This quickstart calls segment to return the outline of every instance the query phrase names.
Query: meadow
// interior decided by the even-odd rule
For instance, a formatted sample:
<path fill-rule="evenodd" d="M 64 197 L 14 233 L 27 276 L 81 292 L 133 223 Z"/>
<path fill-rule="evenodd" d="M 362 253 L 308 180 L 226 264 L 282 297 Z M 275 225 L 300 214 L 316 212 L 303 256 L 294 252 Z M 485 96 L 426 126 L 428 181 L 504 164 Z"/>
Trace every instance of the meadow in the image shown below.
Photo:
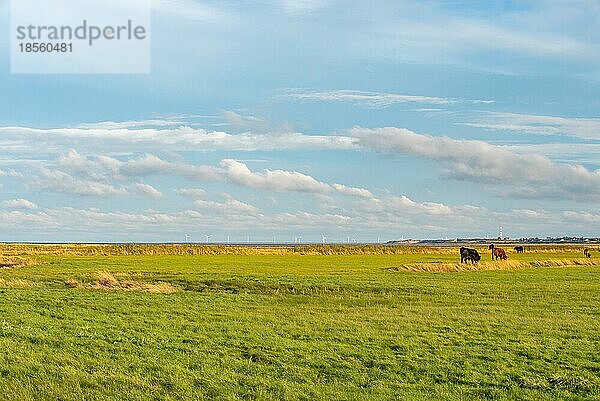
<path fill-rule="evenodd" d="M 319 246 L 257 248 L 183 245 L 51 245 L 0 245 L 0 393 L 0 400 L 179 400 L 183 399 L 262 400 L 557 400 L 600 400 L 600 259 L 596 248 L 591 259 L 582 258 L 582 246 L 529 246 L 525 254 L 510 253 L 508 261 L 491 262 L 489 250 L 479 246 L 483 261 L 476 265 L 460 265 L 457 247 Z"/>

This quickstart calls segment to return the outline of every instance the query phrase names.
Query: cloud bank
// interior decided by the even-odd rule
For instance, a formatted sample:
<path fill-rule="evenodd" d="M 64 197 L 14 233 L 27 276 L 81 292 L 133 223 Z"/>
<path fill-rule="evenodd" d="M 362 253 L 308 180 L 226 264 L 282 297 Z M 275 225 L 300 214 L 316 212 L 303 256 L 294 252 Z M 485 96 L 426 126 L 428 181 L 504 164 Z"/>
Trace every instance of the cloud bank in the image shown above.
<path fill-rule="evenodd" d="M 406 129 L 394 128 L 367 129 L 357 127 L 352 130 L 352 136 L 357 139 L 360 146 L 382 152 L 394 154 L 407 154 L 441 162 L 450 167 L 442 174 L 449 179 L 473 181 L 502 186 L 502 191 L 511 196 L 527 198 L 554 198 L 581 201 L 600 200 L 600 170 L 590 172 L 584 166 L 555 163 L 543 155 L 535 154 L 519 155 L 504 147 L 491 145 L 483 141 L 463 140 L 419 134 Z"/>
<path fill-rule="evenodd" d="M 421 104 L 442 105 L 465 103 L 477 104 L 478 103 L 493 103 L 493 100 L 470 100 L 449 98 L 399 94 L 350 90 L 341 90 L 319 91 L 304 89 L 287 89 L 280 98 L 302 102 L 345 102 L 352 103 L 372 108 L 379 109 L 389 107 L 396 104 L 409 103 Z"/>
<path fill-rule="evenodd" d="M 474 122 L 461 123 L 463 125 L 491 130 L 516 132 L 539 135 L 552 135 L 567 136 L 585 139 L 600 140 L 600 119 L 596 118 L 570 118 L 554 116 L 534 115 L 528 114 L 510 113 L 488 112 L 480 119 Z"/>

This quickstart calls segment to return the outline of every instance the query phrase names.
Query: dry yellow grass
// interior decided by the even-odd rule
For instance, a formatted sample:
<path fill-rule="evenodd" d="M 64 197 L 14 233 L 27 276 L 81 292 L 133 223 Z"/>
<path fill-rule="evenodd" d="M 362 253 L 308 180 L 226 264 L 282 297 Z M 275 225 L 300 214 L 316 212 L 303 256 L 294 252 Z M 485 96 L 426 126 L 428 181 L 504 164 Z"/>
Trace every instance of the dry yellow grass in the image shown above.
<path fill-rule="evenodd" d="M 33 266 L 41 264 L 40 262 L 27 258 L 16 256 L 5 256 L 1 255 L 0 258 L 0 269 L 9 269 L 16 268 Z"/>
<path fill-rule="evenodd" d="M 121 285 L 121 289 L 127 291 L 139 291 L 153 293 L 168 294 L 172 294 L 178 291 L 177 287 L 176 287 L 169 283 L 164 282 L 152 283 L 128 282 L 123 282 Z"/>
<path fill-rule="evenodd" d="M 19 279 L 8 280 L 2 279 L 0 277 L 0 287 L 19 288 L 29 288 L 36 287 L 38 284 L 34 282 L 29 280 Z"/>
<path fill-rule="evenodd" d="M 101 271 L 94 274 L 95 280 L 90 284 L 83 284 L 72 278 L 65 280 L 64 284 L 70 288 L 104 290 L 127 291 L 133 291 L 166 294 L 172 294 L 178 291 L 178 288 L 171 284 L 166 282 L 148 283 L 136 281 L 118 281 L 112 273 L 105 271 Z M 126 273 L 120 273 L 119 276 L 126 276 Z"/>
<path fill-rule="evenodd" d="M 333 245 L 274 246 L 270 245 L 254 246 L 237 246 L 185 244 L 114 244 L 98 245 L 76 244 L 0 244 L 0 255 L 4 257 L 16 257 L 40 255 L 69 256 L 101 256 L 148 255 L 282 255 L 324 255 L 417 254 L 431 255 L 436 254 L 446 255 L 456 253 L 461 244 L 457 243 L 452 245 L 436 246 L 408 245 Z M 582 252 L 586 248 L 590 248 L 593 252 L 600 251 L 600 244 L 576 245 L 548 244 L 546 245 L 525 245 L 525 253 L 534 253 Z M 511 253 L 516 243 L 503 243 L 498 245 Z M 486 245 L 467 245 L 482 252 L 489 252 Z"/>
<path fill-rule="evenodd" d="M 586 258 L 580 258 L 578 259 L 552 259 L 540 261 L 536 261 L 530 262 L 531 266 L 536 267 L 552 267 L 575 266 L 600 266 L 600 260 L 596 259 Z"/>
<path fill-rule="evenodd" d="M 407 264 L 388 268 L 389 271 L 410 271 L 433 272 L 458 272 L 471 271 L 494 270 L 503 270 L 520 269 L 540 267 L 557 267 L 580 266 L 600 266 L 600 260 L 596 259 L 585 259 L 560 259 L 537 261 L 516 261 L 512 260 L 498 261 L 483 261 L 476 264 L 466 263 L 425 263 Z"/>
<path fill-rule="evenodd" d="M 96 280 L 95 285 L 101 288 L 115 288 L 120 286 L 119 282 L 110 272 L 102 271 L 101 272 L 97 272 L 95 275 Z"/>
<path fill-rule="evenodd" d="M 68 279 L 64 281 L 65 285 L 66 285 L 70 288 L 78 288 L 80 284 L 79 283 L 77 280 L 73 279 Z"/>

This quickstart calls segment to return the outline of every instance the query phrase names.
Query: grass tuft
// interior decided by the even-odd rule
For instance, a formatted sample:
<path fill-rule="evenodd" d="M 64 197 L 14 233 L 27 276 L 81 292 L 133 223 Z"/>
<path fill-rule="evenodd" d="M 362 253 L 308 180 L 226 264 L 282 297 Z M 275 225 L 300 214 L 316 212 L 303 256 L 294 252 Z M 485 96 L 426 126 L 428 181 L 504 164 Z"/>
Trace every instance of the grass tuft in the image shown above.
<path fill-rule="evenodd" d="M 119 287 L 119 282 L 110 272 L 102 271 L 95 274 L 96 278 L 95 286 L 101 288 L 105 288 L 109 289 Z"/>
<path fill-rule="evenodd" d="M 17 279 L 9 280 L 1 279 L 0 277 L 0 287 L 17 288 L 29 288 L 36 287 L 38 284 L 32 281 L 23 279 Z"/>
<path fill-rule="evenodd" d="M 476 264 L 454 263 L 426 263 L 406 264 L 387 268 L 388 271 L 402 271 L 425 272 L 461 272 L 472 271 L 495 270 L 509 270 L 542 267 L 557 267 L 580 266 L 600 266 L 600 260 L 596 259 L 548 259 L 550 260 L 532 261 L 518 261 L 514 260 L 496 261 L 484 261 Z"/>
<path fill-rule="evenodd" d="M 178 288 L 169 283 L 164 282 L 152 283 L 126 282 L 121 285 L 121 289 L 128 291 L 137 291 L 153 293 L 168 294 L 172 294 L 178 291 Z"/>
<path fill-rule="evenodd" d="M 71 288 L 77 288 L 103 290 L 129 291 L 144 292 L 159 294 L 172 294 L 178 291 L 178 288 L 169 283 L 163 282 L 150 283 L 135 281 L 120 281 L 116 279 L 112 273 L 105 271 L 101 271 L 94 274 L 96 280 L 89 285 L 81 284 L 76 280 L 74 279 L 65 280 L 65 284 Z"/>
<path fill-rule="evenodd" d="M 578 259 L 552 259 L 537 261 L 530 262 L 533 267 L 554 267 L 577 266 L 600 266 L 600 259 L 582 258 Z"/>
<path fill-rule="evenodd" d="M 40 262 L 27 258 L 16 256 L 0 256 L 0 269 L 9 269 L 34 266 L 41 264 Z"/>
<path fill-rule="evenodd" d="M 80 285 L 78 281 L 74 279 L 71 278 L 66 280 L 65 279 L 64 283 L 67 287 L 72 288 L 78 288 Z"/>

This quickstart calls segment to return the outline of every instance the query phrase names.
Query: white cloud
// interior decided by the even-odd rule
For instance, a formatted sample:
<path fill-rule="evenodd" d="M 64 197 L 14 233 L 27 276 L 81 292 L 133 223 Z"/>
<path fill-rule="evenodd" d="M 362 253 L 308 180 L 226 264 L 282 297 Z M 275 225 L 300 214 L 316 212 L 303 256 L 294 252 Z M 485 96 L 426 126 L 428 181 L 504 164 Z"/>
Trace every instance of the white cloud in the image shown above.
<path fill-rule="evenodd" d="M 258 213 L 258 209 L 254 206 L 247 203 L 242 202 L 233 198 L 227 195 L 224 202 L 219 202 L 203 200 L 197 200 L 194 202 L 194 206 L 199 209 L 209 210 L 224 214 L 254 213 Z"/>
<path fill-rule="evenodd" d="M 591 232 L 597 232 L 600 228 L 600 211 L 554 213 L 543 210 L 510 210 L 506 212 L 494 212 L 481 208 L 470 206 L 452 207 L 452 213 L 447 213 L 443 206 L 432 208 L 429 213 L 419 212 L 421 204 L 398 197 L 396 209 L 374 210 L 368 201 L 356 210 L 337 213 L 314 213 L 303 211 L 263 214 L 255 212 L 247 206 L 215 202 L 195 205 L 202 211 L 188 210 L 171 213 L 156 211 L 137 212 L 115 211 L 105 211 L 97 209 L 80 209 L 68 207 L 19 211 L 0 210 L 0 224 L 12 233 L 31 233 L 30 228 L 33 224 L 43 240 L 52 241 L 59 235 L 69 235 L 73 238 L 83 239 L 82 234 L 94 239 L 105 238 L 112 240 L 139 240 L 151 237 L 163 241 L 170 240 L 183 241 L 183 233 L 190 232 L 219 234 L 225 239 L 225 234 L 253 233 L 253 239 L 268 240 L 277 232 L 279 240 L 286 240 L 282 233 L 295 235 L 314 232 L 313 240 L 320 241 L 319 233 L 325 233 L 329 240 L 342 241 L 348 235 L 371 233 L 369 239 L 374 240 L 377 234 L 384 234 L 392 240 L 403 234 L 432 238 L 477 235 L 496 235 L 497 222 L 503 222 L 507 235 L 562 235 L 570 233 L 564 228 L 575 220 Z"/>
<path fill-rule="evenodd" d="M 146 120 L 134 120 L 118 122 L 108 121 L 93 123 L 87 123 L 81 124 L 76 128 L 87 130 L 94 129 L 107 130 L 128 129 L 132 129 L 164 127 L 177 127 L 186 125 L 185 121 L 174 119 L 150 119 Z"/>
<path fill-rule="evenodd" d="M 203 129 L 183 126 L 177 128 L 167 127 L 143 128 L 71 128 L 41 129 L 21 127 L 0 127 L 0 149 L 10 149 L 13 154 L 20 153 L 24 154 L 39 153 L 42 148 L 45 153 L 62 153 L 66 147 L 91 152 L 150 152 L 158 150 L 165 151 L 209 151 L 213 150 L 248 151 L 266 151 L 311 149 L 352 149 L 356 147 L 352 138 L 332 135 L 308 135 L 286 131 L 264 134 L 257 134 L 250 132 L 235 134 L 218 131 L 207 131 Z"/>
<path fill-rule="evenodd" d="M 198 166 L 177 162 L 169 162 L 152 155 L 147 155 L 138 159 L 131 159 L 125 162 L 118 162 L 118 172 L 125 176 L 135 177 L 153 175 L 180 175 L 192 180 L 202 181 L 211 180 L 219 180 L 220 176 L 217 170 L 211 166 Z"/>
<path fill-rule="evenodd" d="M 121 162 L 118 171 L 125 176 L 143 176 L 161 174 L 181 175 L 191 180 L 202 181 L 227 181 L 245 187 L 282 192 L 297 192 L 320 193 L 330 192 L 331 188 L 328 184 L 322 183 L 307 175 L 295 171 L 273 170 L 266 170 L 262 172 L 252 172 L 246 164 L 230 159 L 222 160 L 219 166 L 195 165 L 169 162 L 152 155 L 147 155 L 142 158 Z"/>
<path fill-rule="evenodd" d="M 556 163 L 544 156 L 537 154 L 516 154 L 504 147 L 494 146 L 482 141 L 462 140 L 418 134 L 406 129 L 395 128 L 366 129 L 357 127 L 352 130 L 352 135 L 359 140 L 359 144 L 364 147 L 387 153 L 406 154 L 427 158 L 449 164 L 451 168 L 443 174 L 449 178 L 483 182 L 503 185 L 506 192 L 511 196 L 530 198 L 556 198 L 587 201 L 600 199 L 600 170 L 590 171 L 582 166 Z"/>
<path fill-rule="evenodd" d="M 148 184 L 140 183 L 136 183 L 137 184 L 134 184 L 135 191 L 144 196 L 156 199 L 161 198 L 164 194 L 152 186 Z"/>
<path fill-rule="evenodd" d="M 401 196 L 391 196 L 381 199 L 373 199 L 366 203 L 367 207 L 381 212 L 394 213 L 400 212 L 413 214 L 430 215 L 449 215 L 455 213 L 449 206 L 439 203 L 426 202 L 422 203 L 418 203 L 403 195 Z"/>
<path fill-rule="evenodd" d="M 204 189 L 196 188 L 189 189 L 185 188 L 180 188 L 182 189 L 177 189 L 175 192 L 180 195 L 183 196 L 191 197 L 196 198 L 203 198 L 207 193 Z"/>
<path fill-rule="evenodd" d="M 189 210 L 169 214 L 156 211 L 144 213 L 132 213 L 121 211 L 114 212 L 95 209 L 78 209 L 69 207 L 43 210 L 27 213 L 19 211 L 7 212 L 0 210 L 0 225 L 29 232 L 31 224 L 36 224 L 37 230 L 66 233 L 90 233 L 111 232 L 132 240 L 131 233 L 153 233 L 161 235 L 177 235 L 175 239 L 182 240 L 181 235 L 182 230 L 231 230 L 237 232 L 241 230 L 251 230 L 255 233 L 259 230 L 274 230 L 304 229 L 315 226 L 339 228 L 353 219 L 347 216 L 331 214 L 322 215 L 305 212 L 283 213 L 266 216 L 256 213 L 251 205 L 226 200 L 223 204 L 214 203 L 200 203 L 195 206 L 205 210 L 228 212 L 225 218 L 220 212 L 215 215 L 205 215 L 197 211 Z M 234 213 L 229 213 L 233 209 Z"/>
<path fill-rule="evenodd" d="M 93 161 L 73 149 L 70 149 L 66 154 L 62 154 L 58 157 L 57 164 L 62 170 L 66 170 L 72 175 L 94 180 L 99 180 L 108 176 L 113 177 L 117 175 L 121 163 L 117 160 L 110 157 L 101 155 L 96 157 Z"/>
<path fill-rule="evenodd" d="M 600 159 L 598 156 L 600 153 L 600 143 L 596 144 L 566 143 L 545 143 L 539 144 L 522 143 L 515 145 L 507 144 L 505 146 L 516 153 L 523 154 L 529 154 L 533 153 L 546 155 L 556 162 L 574 164 L 586 164 L 600 167 Z"/>
<path fill-rule="evenodd" d="M 562 135 L 587 139 L 600 140 L 600 119 L 596 118 L 569 118 L 563 117 L 512 113 L 486 112 L 482 118 L 474 122 L 461 123 L 463 125 L 486 129 L 501 131 L 508 131 L 540 135 Z"/>
<path fill-rule="evenodd" d="M 268 126 L 267 122 L 263 119 L 253 116 L 245 116 L 230 110 L 224 110 L 221 114 L 224 119 L 230 124 L 237 127 L 253 129 L 254 128 L 264 128 Z"/>
<path fill-rule="evenodd" d="M 365 198 L 374 198 L 374 195 L 369 190 L 362 188 L 350 187 L 340 184 L 333 184 L 332 187 L 338 192 L 349 196 L 353 196 Z"/>
<path fill-rule="evenodd" d="M 5 208 L 20 209 L 37 209 L 38 207 L 36 204 L 26 199 L 20 199 L 22 198 L 18 199 L 7 200 L 0 202 L 0 206 Z"/>
<path fill-rule="evenodd" d="M 86 196 L 90 196 L 107 197 L 119 195 L 124 195 L 128 193 L 125 188 L 118 188 L 108 183 L 100 182 L 95 180 L 76 178 L 69 174 L 59 170 L 51 170 L 44 167 L 27 187 L 34 190 Z"/>
<path fill-rule="evenodd" d="M 222 175 L 229 181 L 239 185 L 257 189 L 261 189 L 282 192 L 297 192 L 320 193 L 326 193 L 332 189 L 328 184 L 318 181 L 312 177 L 295 171 L 273 170 L 265 170 L 263 173 L 253 172 L 243 163 L 231 159 L 227 159 L 220 162 Z"/>
<path fill-rule="evenodd" d="M 160 175 L 181 176 L 190 180 L 204 182 L 209 181 L 228 182 L 243 187 L 278 192 L 294 192 L 314 194 L 324 194 L 335 192 L 348 196 L 363 197 L 373 197 L 372 193 L 366 189 L 349 187 L 341 184 L 332 185 L 319 181 L 308 175 L 295 171 L 275 170 L 253 171 L 244 163 L 231 159 L 223 159 L 218 166 L 202 165 L 166 161 L 156 156 L 147 154 L 140 158 L 123 161 L 107 156 L 86 157 L 73 149 L 58 157 L 58 168 L 54 170 L 46 167 L 41 168 L 29 187 L 35 190 L 97 196 L 105 196 L 122 195 L 128 192 L 126 186 L 118 188 L 114 186 L 113 181 L 124 182 L 142 177 Z M 133 188 L 136 192 L 152 197 L 157 197 L 163 194 L 146 184 L 134 183 Z M 192 190 L 180 189 L 177 193 L 187 196 L 203 195 L 201 190 Z"/>
<path fill-rule="evenodd" d="M 444 105 L 462 103 L 493 103 L 493 101 L 487 100 L 466 100 L 450 98 L 409 95 L 349 90 L 342 90 L 320 91 L 301 89 L 288 89 L 281 97 L 286 99 L 304 102 L 346 102 L 358 104 L 373 108 L 385 108 L 395 104 L 408 103 L 430 104 L 437 105 Z"/>
<path fill-rule="evenodd" d="M 14 170 L 6 171 L 0 169 L 0 177 L 14 177 L 18 178 L 23 176 L 22 175 Z"/>
<path fill-rule="evenodd" d="M 575 220 L 583 224 L 587 225 L 600 224 L 600 214 L 596 214 L 584 211 L 566 211 L 562 213 L 564 217 L 569 220 Z"/>

